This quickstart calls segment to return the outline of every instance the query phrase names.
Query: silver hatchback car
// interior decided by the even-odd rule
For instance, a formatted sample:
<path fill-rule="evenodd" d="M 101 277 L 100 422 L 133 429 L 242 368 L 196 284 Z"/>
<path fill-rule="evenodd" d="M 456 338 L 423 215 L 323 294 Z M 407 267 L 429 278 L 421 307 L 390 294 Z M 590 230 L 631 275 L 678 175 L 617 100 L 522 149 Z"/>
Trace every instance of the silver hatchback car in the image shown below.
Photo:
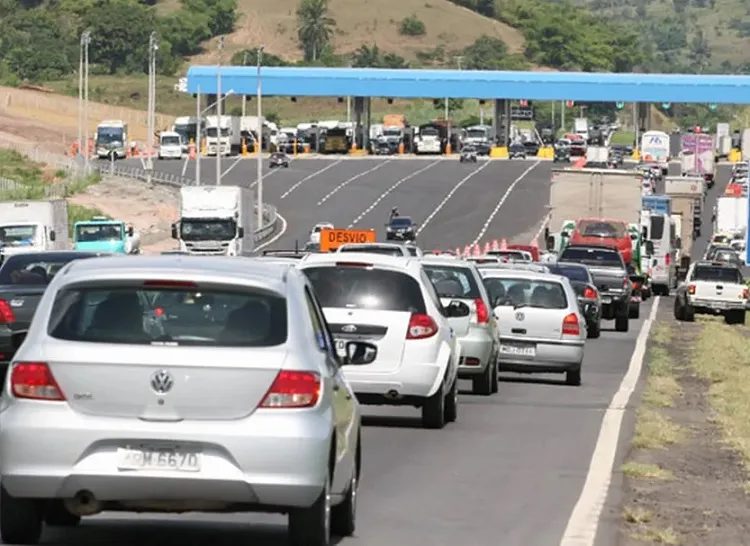
<path fill-rule="evenodd" d="M 341 372 L 341 365 L 370 364 L 376 357 L 377 347 L 365 342 L 348 342 L 343 357 L 338 357 L 324 315 L 305 276 L 292 266 L 251 259 L 167 256 L 95 258 L 69 263 L 54 278 L 40 302 L 37 312 L 10 368 L 2 396 L 0 418 L 0 532 L 4 543 L 36 544 L 45 525 L 73 526 L 83 517 L 104 511 L 179 512 L 269 511 L 288 514 L 291 544 L 329 546 L 332 536 L 353 534 L 361 456 L 359 407 Z"/>

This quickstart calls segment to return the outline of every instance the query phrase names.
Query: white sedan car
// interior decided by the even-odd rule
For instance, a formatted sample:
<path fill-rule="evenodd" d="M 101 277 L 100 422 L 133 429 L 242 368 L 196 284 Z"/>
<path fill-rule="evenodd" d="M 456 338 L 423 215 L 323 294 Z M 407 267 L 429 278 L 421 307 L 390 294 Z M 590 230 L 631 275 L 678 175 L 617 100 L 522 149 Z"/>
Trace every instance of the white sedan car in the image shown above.
<path fill-rule="evenodd" d="M 310 232 L 309 241 L 311 243 L 318 245 L 320 244 L 320 238 L 322 229 L 335 229 L 334 224 L 326 222 L 322 223 L 319 223 L 314 226 Z"/>
<path fill-rule="evenodd" d="M 465 303 L 455 300 L 444 306 L 418 258 L 397 257 L 378 254 L 347 252 L 324 254 L 311 254 L 302 259 L 299 266 L 309 279 L 324 312 L 339 351 L 343 351 L 348 341 L 367 341 L 377 346 L 378 354 L 375 361 L 367 365 L 346 367 L 343 374 L 361 403 L 376 405 L 408 405 L 421 408 L 423 425 L 428 428 L 440 428 L 457 417 L 457 374 L 460 356 L 460 339 L 469 331 L 470 309 Z"/>
<path fill-rule="evenodd" d="M 587 334 L 586 321 L 579 308 L 577 297 L 568 279 L 564 277 L 544 272 L 494 268 L 479 268 L 493 307 L 500 333 L 499 370 L 523 373 L 565 373 L 567 385 L 581 385 L 581 368 Z"/>

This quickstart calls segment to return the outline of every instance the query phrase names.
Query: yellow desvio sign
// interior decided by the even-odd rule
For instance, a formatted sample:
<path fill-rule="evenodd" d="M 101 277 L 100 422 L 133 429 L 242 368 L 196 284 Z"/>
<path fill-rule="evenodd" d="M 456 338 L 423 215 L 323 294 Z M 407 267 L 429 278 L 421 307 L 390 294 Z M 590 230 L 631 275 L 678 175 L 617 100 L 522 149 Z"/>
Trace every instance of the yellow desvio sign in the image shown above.
<path fill-rule="evenodd" d="M 376 234 L 374 230 L 357 230 L 335 229 L 322 229 L 320 236 L 320 248 L 321 252 L 327 252 L 335 250 L 340 246 L 344 244 L 360 243 L 371 243 L 376 241 Z"/>

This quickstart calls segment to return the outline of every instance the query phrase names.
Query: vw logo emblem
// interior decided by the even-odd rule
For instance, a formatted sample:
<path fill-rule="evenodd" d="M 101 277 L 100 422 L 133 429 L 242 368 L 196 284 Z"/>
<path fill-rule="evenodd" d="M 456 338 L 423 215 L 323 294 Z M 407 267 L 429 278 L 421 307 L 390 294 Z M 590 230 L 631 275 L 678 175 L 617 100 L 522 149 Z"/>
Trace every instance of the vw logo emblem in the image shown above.
<path fill-rule="evenodd" d="M 357 327 L 353 324 L 349 324 L 342 327 L 341 330 L 346 333 L 353 333 L 357 331 Z"/>
<path fill-rule="evenodd" d="M 521 312 L 517 312 L 515 315 L 516 320 L 519 321 L 523 321 L 525 317 L 525 315 Z"/>
<path fill-rule="evenodd" d="M 166 394 L 172 389 L 174 382 L 172 375 L 167 370 L 160 370 L 153 373 L 151 377 L 151 385 L 154 391 L 158 394 Z"/>

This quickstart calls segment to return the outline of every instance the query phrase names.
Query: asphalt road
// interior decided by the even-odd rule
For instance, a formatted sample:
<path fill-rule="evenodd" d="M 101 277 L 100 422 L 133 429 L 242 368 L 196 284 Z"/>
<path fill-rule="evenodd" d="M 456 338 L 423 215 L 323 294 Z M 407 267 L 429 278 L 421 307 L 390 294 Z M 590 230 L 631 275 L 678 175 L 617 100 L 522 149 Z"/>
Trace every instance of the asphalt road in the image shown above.
<path fill-rule="evenodd" d="M 357 537 L 340 541 L 340 545 L 390 545 L 557 546 L 584 484 L 605 411 L 622 380 L 634 350 L 636 338 L 654 300 L 643 305 L 640 320 L 631 320 L 629 333 L 615 333 L 607 322 L 601 338 L 587 343 L 581 388 L 564 386 L 561 375 L 525 376 L 506 374 L 500 382 L 500 394 L 489 397 L 461 394 L 458 421 L 439 431 L 421 429 L 417 410 L 365 407 L 363 473 L 360 493 Z M 480 234 L 483 241 L 533 232 L 546 214 L 551 162 L 499 161 L 466 166 L 450 160 L 295 160 L 290 167 L 271 174 L 264 182 L 266 201 L 276 204 L 288 223 L 286 232 L 271 247 L 278 248 L 293 246 L 295 239 L 303 243 L 312 224 L 323 220 L 346 226 L 382 228 L 393 205 L 420 224 L 419 244 L 425 248 L 453 248 L 474 241 Z M 160 545 L 167 541 L 187 546 L 253 544 L 263 546 L 285 545 L 285 518 L 267 515 L 161 515 L 105 514 L 88 519 L 78 529 L 46 531 L 43 543 L 60 545 L 129 544 Z M 618 487 L 613 488 L 605 508 L 596 544 L 613 545 L 620 516 Z M 255 163 L 243 159 L 223 177 L 224 183 L 253 185 Z M 719 182 L 707 200 L 705 225 L 710 225 L 710 211 L 729 175 L 727 167 L 720 167 Z M 614 469 L 619 468 L 627 452 L 627 437 L 622 439 Z M 695 246 L 704 247 L 708 232 Z"/>

